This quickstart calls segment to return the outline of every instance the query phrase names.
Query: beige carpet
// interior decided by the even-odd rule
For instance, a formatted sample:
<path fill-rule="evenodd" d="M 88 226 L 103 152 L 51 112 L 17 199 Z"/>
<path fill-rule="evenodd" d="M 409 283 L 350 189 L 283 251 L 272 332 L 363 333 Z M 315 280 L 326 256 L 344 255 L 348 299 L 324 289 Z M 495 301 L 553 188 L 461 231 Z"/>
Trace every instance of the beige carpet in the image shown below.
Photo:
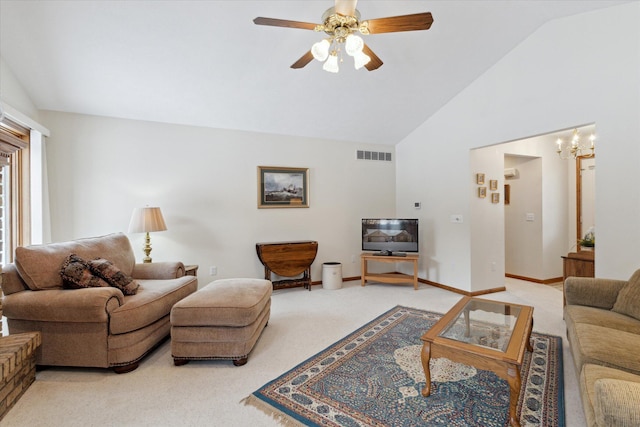
<path fill-rule="evenodd" d="M 273 292 L 271 320 L 245 366 L 235 367 L 228 361 L 193 362 L 178 368 L 173 365 L 168 341 L 143 361 L 137 371 L 117 376 L 109 370 L 54 368 L 39 371 L 35 382 L 1 422 L 2 426 L 250 426 L 277 426 L 275 421 L 256 409 L 240 404 L 241 400 L 266 383 L 397 304 L 445 313 L 461 296 L 422 284 L 416 292 L 411 286 L 374 284 L 362 288 L 358 282 L 345 282 L 343 289 L 327 290 L 315 285 L 311 292 L 299 288 Z M 585 425 L 574 368 L 566 341 L 564 322 L 562 318 L 562 295 L 553 287 L 506 278 L 507 291 L 488 295 L 484 298 L 507 301 L 534 306 L 534 330 L 563 337 L 566 418 L 568 427 Z"/>

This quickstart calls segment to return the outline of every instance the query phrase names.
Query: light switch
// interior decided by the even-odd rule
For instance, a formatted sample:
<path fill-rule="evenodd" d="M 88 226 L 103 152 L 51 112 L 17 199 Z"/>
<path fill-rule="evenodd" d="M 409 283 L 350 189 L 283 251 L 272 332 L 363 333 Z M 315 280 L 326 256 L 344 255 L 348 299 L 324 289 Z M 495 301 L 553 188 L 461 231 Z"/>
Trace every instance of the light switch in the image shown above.
<path fill-rule="evenodd" d="M 533 222 L 535 220 L 535 216 L 534 213 L 527 213 L 526 216 L 526 221 Z"/>

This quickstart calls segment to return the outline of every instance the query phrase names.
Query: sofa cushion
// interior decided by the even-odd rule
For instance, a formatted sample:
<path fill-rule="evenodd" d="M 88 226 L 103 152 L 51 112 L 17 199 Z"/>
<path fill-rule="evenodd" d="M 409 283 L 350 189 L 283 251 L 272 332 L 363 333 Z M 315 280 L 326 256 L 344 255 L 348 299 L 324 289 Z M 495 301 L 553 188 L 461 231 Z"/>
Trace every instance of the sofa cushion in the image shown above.
<path fill-rule="evenodd" d="M 568 328 L 568 336 L 578 373 L 585 364 L 591 363 L 623 370 L 640 376 L 640 360 L 637 356 L 640 352 L 640 335 L 599 326 L 582 323 L 576 323 L 573 328 Z"/>
<path fill-rule="evenodd" d="M 600 425 L 611 427 L 631 427 L 640 425 L 640 382 L 629 381 L 604 378 L 595 381 L 595 392 L 596 400 L 595 411 L 596 419 Z"/>
<path fill-rule="evenodd" d="M 135 262 L 135 257 L 129 239 L 122 233 L 116 233 L 105 236 L 75 240 L 67 242 L 28 246 L 15 248 L 15 265 L 20 275 L 31 290 L 58 289 L 63 288 L 63 281 L 59 271 L 67 256 L 73 253 L 85 259 L 106 258 L 126 274 L 131 275 Z"/>
<path fill-rule="evenodd" d="M 124 334 L 148 326 L 169 314 L 174 304 L 197 290 L 197 278 L 193 276 L 184 276 L 179 278 L 166 280 L 139 280 L 140 285 L 138 294 L 124 297 L 125 301 L 123 305 L 119 307 L 112 312 L 109 326 L 111 334 Z"/>
<path fill-rule="evenodd" d="M 593 307 L 574 305 L 567 305 L 564 309 L 564 315 L 565 321 L 568 327 L 574 327 L 575 324 L 582 323 L 600 326 L 636 334 L 640 335 L 640 321 L 629 316 L 609 310 L 605 310 Z"/>
<path fill-rule="evenodd" d="M 625 314 L 640 320 L 640 268 L 632 276 L 624 287 L 620 291 L 612 310 L 619 313 Z"/>
<path fill-rule="evenodd" d="M 192 295 L 176 304 L 171 311 L 171 326 L 194 326 L 198 327 L 211 326 L 240 327 L 251 325 L 262 313 L 265 307 L 270 304 L 270 300 L 272 293 L 272 284 L 269 280 L 250 278 L 235 278 L 231 279 L 220 279 L 212 282 Z"/>
<path fill-rule="evenodd" d="M 67 257 L 60 270 L 60 274 L 63 279 L 63 286 L 66 288 L 78 289 L 92 287 L 105 287 L 110 285 L 100 277 L 93 274 L 87 261 L 79 257 L 75 254 L 72 254 Z"/>
<path fill-rule="evenodd" d="M 579 383 L 586 421 L 586 425 L 593 426 L 637 426 L 637 397 L 632 400 L 627 400 L 631 396 L 637 396 L 637 392 L 632 389 L 640 390 L 640 376 L 616 369 L 592 364 L 585 364 L 579 376 Z M 615 414 L 611 412 L 621 408 L 623 410 Z M 624 423 L 635 419 L 634 423 Z M 620 386 L 620 390 L 616 390 L 616 386 Z M 610 393 L 606 396 L 602 393 Z M 612 421 L 614 424 L 607 423 Z"/>
<path fill-rule="evenodd" d="M 93 273 L 100 277 L 110 285 L 119 289 L 126 295 L 135 295 L 139 287 L 139 283 L 130 276 L 124 273 L 109 261 L 100 257 L 99 259 L 91 260 L 87 262 L 89 267 Z"/>

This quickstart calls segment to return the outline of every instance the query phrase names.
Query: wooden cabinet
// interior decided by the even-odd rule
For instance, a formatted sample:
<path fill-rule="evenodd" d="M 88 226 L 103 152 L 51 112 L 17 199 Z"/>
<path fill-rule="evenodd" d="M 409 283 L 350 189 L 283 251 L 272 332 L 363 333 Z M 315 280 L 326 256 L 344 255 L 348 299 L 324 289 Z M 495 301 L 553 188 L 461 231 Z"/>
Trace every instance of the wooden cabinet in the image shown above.
<path fill-rule="evenodd" d="M 594 263 L 595 253 L 592 251 L 581 251 L 579 252 L 574 252 L 570 253 L 566 256 L 562 256 L 563 260 L 563 283 L 569 277 L 595 277 L 595 261 Z M 566 305 L 566 300 L 563 285 L 563 306 Z"/>
<path fill-rule="evenodd" d="M 276 281 L 272 281 L 274 289 L 289 288 L 303 286 L 311 291 L 311 277 L 310 268 L 317 254 L 318 243 L 315 241 L 293 241 L 288 242 L 256 243 L 256 249 L 258 257 L 265 269 L 265 279 L 272 280 L 272 273 L 282 277 L 295 277 L 302 274 L 302 278 L 285 279 Z"/>
<path fill-rule="evenodd" d="M 572 276 L 579 277 L 595 277 L 594 258 L 594 252 L 590 251 L 581 251 L 579 252 L 573 252 L 563 257 L 563 282 L 568 277 Z"/>

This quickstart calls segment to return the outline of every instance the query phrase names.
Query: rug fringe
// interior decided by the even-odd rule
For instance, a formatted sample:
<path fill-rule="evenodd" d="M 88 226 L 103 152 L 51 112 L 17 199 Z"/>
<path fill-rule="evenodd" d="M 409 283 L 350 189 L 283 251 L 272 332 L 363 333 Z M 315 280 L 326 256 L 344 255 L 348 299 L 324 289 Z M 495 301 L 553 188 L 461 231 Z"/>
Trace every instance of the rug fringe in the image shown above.
<path fill-rule="evenodd" d="M 256 397 L 252 394 L 245 398 L 239 402 L 247 406 L 252 406 L 274 419 L 278 423 L 285 427 L 301 427 L 305 425 L 286 414 L 274 408 L 270 405 L 264 402 L 260 399 Z"/>

